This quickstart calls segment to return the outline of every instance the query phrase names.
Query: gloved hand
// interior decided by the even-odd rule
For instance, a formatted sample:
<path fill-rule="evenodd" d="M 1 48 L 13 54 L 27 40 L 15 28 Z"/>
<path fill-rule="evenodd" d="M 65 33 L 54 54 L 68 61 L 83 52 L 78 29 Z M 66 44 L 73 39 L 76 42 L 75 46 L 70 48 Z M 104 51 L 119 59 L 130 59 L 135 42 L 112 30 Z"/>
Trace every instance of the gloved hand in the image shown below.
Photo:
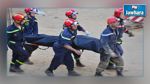
<path fill-rule="evenodd" d="M 86 31 L 84 32 L 86 36 L 90 36 L 90 32 Z"/>
<path fill-rule="evenodd" d="M 128 33 L 129 38 L 130 37 L 134 37 L 134 35 L 131 31 L 130 33 Z"/>
<path fill-rule="evenodd" d="M 123 40 L 122 42 L 122 39 L 118 39 L 117 42 L 117 44 L 122 44 Z"/>
<path fill-rule="evenodd" d="M 75 53 L 80 56 L 82 53 L 80 50 L 76 50 Z"/>
<path fill-rule="evenodd" d="M 133 33 L 129 31 L 125 31 L 126 35 L 127 33 L 129 37 L 134 37 L 134 34 Z"/>

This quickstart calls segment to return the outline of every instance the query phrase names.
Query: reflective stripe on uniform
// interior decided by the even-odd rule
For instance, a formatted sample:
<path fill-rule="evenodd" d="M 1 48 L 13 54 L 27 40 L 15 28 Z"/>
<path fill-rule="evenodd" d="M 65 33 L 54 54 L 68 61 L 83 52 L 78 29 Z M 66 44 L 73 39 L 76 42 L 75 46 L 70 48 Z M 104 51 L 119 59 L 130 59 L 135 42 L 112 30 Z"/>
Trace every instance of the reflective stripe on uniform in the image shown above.
<path fill-rule="evenodd" d="M 24 63 L 18 60 L 15 61 L 22 65 L 23 63 L 24 65 Z"/>
<path fill-rule="evenodd" d="M 9 41 L 9 43 L 11 43 L 15 44 L 17 42 L 13 41 Z"/>
<path fill-rule="evenodd" d="M 109 63 L 113 64 L 115 63 L 110 60 Z"/>
<path fill-rule="evenodd" d="M 118 41 L 117 40 L 117 44 L 122 44 L 122 42 Z"/>
<path fill-rule="evenodd" d="M 9 63 L 12 64 L 16 64 L 13 62 Z"/>
<path fill-rule="evenodd" d="M 76 36 L 72 36 L 71 39 L 72 39 Z"/>
<path fill-rule="evenodd" d="M 115 33 L 111 33 L 107 34 L 102 34 L 102 36 L 109 36 L 114 34 Z"/>
<path fill-rule="evenodd" d="M 20 29 L 15 29 L 17 30 L 10 31 L 6 31 L 6 33 L 14 33 L 20 31 Z"/>
<path fill-rule="evenodd" d="M 71 38 L 64 37 L 61 32 L 61 37 L 66 40 L 71 40 Z"/>
<path fill-rule="evenodd" d="M 39 21 L 35 20 L 33 21 L 37 22 Z"/>
<path fill-rule="evenodd" d="M 61 32 L 61 37 L 66 40 L 70 40 L 74 38 L 76 36 L 72 36 L 71 38 L 64 37 Z"/>

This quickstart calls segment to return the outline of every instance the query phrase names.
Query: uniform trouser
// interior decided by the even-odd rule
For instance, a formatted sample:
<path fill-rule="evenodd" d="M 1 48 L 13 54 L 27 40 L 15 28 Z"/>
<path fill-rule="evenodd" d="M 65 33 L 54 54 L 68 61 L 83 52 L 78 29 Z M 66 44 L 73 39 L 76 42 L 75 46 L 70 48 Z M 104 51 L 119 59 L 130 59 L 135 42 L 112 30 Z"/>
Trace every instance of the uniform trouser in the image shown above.
<path fill-rule="evenodd" d="M 121 44 L 117 44 L 116 49 L 116 50 L 119 52 L 120 56 L 122 56 L 124 52 L 123 51 Z"/>
<path fill-rule="evenodd" d="M 100 72 L 100 73 L 106 69 L 108 65 L 108 64 L 110 61 L 110 60 L 114 63 L 116 64 L 116 70 L 118 71 L 122 71 L 123 70 L 124 62 L 121 56 L 117 57 L 113 57 L 113 59 L 110 55 L 103 53 L 105 52 L 102 52 L 100 58 L 100 62 L 97 67 L 96 72 Z"/>
<path fill-rule="evenodd" d="M 18 67 L 24 63 L 28 58 L 29 57 L 29 53 L 24 49 L 23 50 L 23 45 L 21 44 L 10 44 L 12 43 L 8 44 L 9 48 L 11 49 L 13 54 L 12 55 L 12 63 L 10 64 L 14 64 L 17 68 Z"/>
<path fill-rule="evenodd" d="M 54 43 L 53 49 L 55 53 L 55 54 L 52 60 L 50 65 L 49 70 L 53 70 L 58 69 L 56 68 L 60 66 L 58 65 L 64 64 L 70 72 L 70 70 L 73 70 L 74 66 L 74 62 L 72 56 L 71 57 L 71 52 L 67 50 L 66 49 L 61 47 L 62 48 L 58 48 L 57 45 L 56 47 Z"/>
<path fill-rule="evenodd" d="M 26 52 L 27 50 L 30 55 L 29 58 L 31 56 L 32 52 L 36 50 L 38 47 L 38 46 L 31 45 L 25 44 L 24 47 L 26 50 Z"/>
<path fill-rule="evenodd" d="M 116 50 L 120 53 L 118 53 L 121 57 L 123 54 L 123 50 L 121 44 L 117 44 Z M 113 59 L 111 56 L 110 61 L 109 63 L 111 64 L 114 64 L 111 59 Z"/>

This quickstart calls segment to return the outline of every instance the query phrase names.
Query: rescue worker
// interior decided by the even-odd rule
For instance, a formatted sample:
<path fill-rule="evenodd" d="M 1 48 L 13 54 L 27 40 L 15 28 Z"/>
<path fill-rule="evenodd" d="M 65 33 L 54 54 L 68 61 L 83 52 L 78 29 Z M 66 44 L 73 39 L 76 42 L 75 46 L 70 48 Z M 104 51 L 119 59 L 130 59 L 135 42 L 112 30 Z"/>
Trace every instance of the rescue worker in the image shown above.
<path fill-rule="evenodd" d="M 22 24 L 24 24 L 24 20 L 25 18 L 23 14 L 19 13 L 15 14 L 12 16 L 13 22 L 14 20 L 13 24 L 12 24 L 6 28 L 7 39 L 8 43 L 7 43 L 9 48 L 11 49 L 13 54 L 12 55 L 12 59 L 10 65 L 9 71 L 12 72 L 14 72 L 19 73 L 24 72 L 20 67 L 27 59 L 29 57 L 29 53 L 27 51 L 23 49 L 23 40 L 24 42 L 23 36 L 23 32 L 24 28 L 23 28 Z"/>
<path fill-rule="evenodd" d="M 122 73 L 124 64 L 120 51 L 118 51 L 117 42 L 117 40 L 119 36 L 119 32 L 117 28 L 118 24 L 119 24 L 116 18 L 117 17 L 111 16 L 113 17 L 109 17 L 107 20 L 107 24 L 108 24 L 106 28 L 102 33 L 101 35 L 100 42 L 102 46 L 102 50 L 100 54 L 101 54 L 100 58 L 100 62 L 97 67 L 96 71 L 95 76 L 103 76 L 102 73 L 107 67 L 109 62 L 110 62 L 110 57 L 111 59 L 111 61 L 116 64 L 116 68 L 117 76 L 123 76 L 123 74 Z"/>
<path fill-rule="evenodd" d="M 135 35 L 133 33 L 124 26 L 124 24 L 126 17 L 125 17 L 123 12 L 123 8 L 117 8 L 116 10 L 115 8 L 114 15 L 119 21 L 119 28 L 122 28 L 123 31 L 119 34 L 122 34 L 120 35 L 122 38 L 123 33 L 125 33 L 129 35 L 129 37 L 133 37 Z"/>
<path fill-rule="evenodd" d="M 120 51 L 122 57 L 123 54 L 123 50 L 121 46 L 122 43 L 122 39 L 121 38 L 123 37 L 123 33 L 125 33 L 129 35 L 129 37 L 133 37 L 135 35 L 124 26 L 125 18 L 125 17 L 123 13 L 123 8 L 116 8 L 114 12 L 114 16 L 118 19 L 119 23 L 118 29 L 119 33 L 119 35 L 117 43 L 118 45 L 117 46 L 119 51 Z M 110 61 L 108 66 L 107 69 L 115 69 L 115 64 L 114 63 Z"/>
<path fill-rule="evenodd" d="M 29 23 L 25 24 L 24 35 L 25 36 L 38 34 L 38 24 L 37 20 L 35 16 L 37 13 L 37 9 L 33 8 L 25 8 L 24 10 L 26 14 L 26 19 L 28 22 Z M 31 55 L 33 52 L 34 51 L 39 47 L 37 46 L 25 44 L 24 46 L 26 50 L 31 54 L 29 55 L 32 56 Z M 28 60 L 24 63 L 31 65 L 34 63 L 31 61 L 30 60 L 29 58 L 31 57 L 28 58 Z"/>
<path fill-rule="evenodd" d="M 77 16 L 78 12 L 76 10 L 72 9 L 71 8 L 68 12 L 67 10 L 65 14 L 67 18 L 68 17 L 70 19 L 72 19 L 76 21 L 79 22 L 75 19 L 77 19 Z M 85 65 L 81 63 L 80 58 L 82 56 L 80 56 L 73 52 L 74 58 L 76 61 L 76 65 L 79 67 L 85 67 Z M 77 28 L 78 31 L 82 31 L 83 32 L 87 35 L 89 35 L 89 32 L 85 30 L 82 26 L 78 25 L 80 24 L 78 23 Z M 65 27 L 67 26 L 63 25 L 63 29 L 67 28 Z M 77 48 L 75 47 L 77 46 L 73 45 L 74 48 Z"/>
<path fill-rule="evenodd" d="M 55 53 L 54 58 L 53 58 L 49 67 L 45 72 L 48 76 L 54 76 L 53 71 L 56 70 L 59 65 L 64 64 L 67 68 L 68 72 L 68 76 L 80 76 L 80 74 L 79 74 L 75 71 L 74 70 L 74 63 L 73 59 L 71 55 L 72 52 L 76 53 L 77 55 L 81 55 L 82 53 L 81 51 L 77 50 L 76 49 L 72 47 L 74 38 L 76 37 L 77 33 L 77 22 L 72 19 L 66 19 L 64 23 L 66 27 L 69 27 L 67 28 L 66 28 L 60 33 L 59 38 L 54 44 L 53 47 L 53 49 Z"/>

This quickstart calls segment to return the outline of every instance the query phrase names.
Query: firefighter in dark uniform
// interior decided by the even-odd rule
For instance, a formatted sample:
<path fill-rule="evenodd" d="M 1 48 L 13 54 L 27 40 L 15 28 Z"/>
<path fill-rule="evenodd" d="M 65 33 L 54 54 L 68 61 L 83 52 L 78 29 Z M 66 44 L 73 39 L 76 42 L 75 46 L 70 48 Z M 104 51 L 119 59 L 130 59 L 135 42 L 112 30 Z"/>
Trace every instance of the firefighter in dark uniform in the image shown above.
<path fill-rule="evenodd" d="M 123 8 L 116 8 L 114 12 L 114 16 L 118 19 L 119 23 L 118 29 L 119 33 L 118 42 L 117 40 L 118 48 L 120 51 L 122 57 L 123 53 L 123 50 L 121 46 L 122 42 L 123 42 L 121 38 L 122 38 L 124 33 L 128 34 L 129 37 L 133 37 L 135 35 L 124 26 L 125 18 L 124 14 L 123 13 Z M 110 61 L 109 65 L 108 65 L 107 69 L 115 69 L 115 64 L 114 63 Z"/>
<path fill-rule="evenodd" d="M 70 19 L 76 20 L 76 22 L 78 22 L 77 30 L 80 31 L 84 32 L 87 36 L 90 35 L 88 31 L 86 31 L 80 24 L 79 26 L 79 22 L 75 19 L 77 19 L 77 16 L 78 12 L 76 10 L 72 9 L 68 10 L 70 11 L 66 11 L 65 15 Z M 86 66 L 82 64 L 80 60 L 80 57 L 82 57 L 73 52 L 74 57 L 76 61 L 76 65 L 79 67 L 84 67 Z M 63 29 L 67 28 L 65 27 L 67 26 L 63 25 Z M 74 48 L 77 48 L 75 47 L 77 46 L 73 45 Z"/>
<path fill-rule="evenodd" d="M 57 69 L 58 66 L 59 68 L 59 65 L 64 64 L 67 68 L 69 77 L 70 76 L 80 76 L 80 74 L 78 74 L 78 73 L 74 71 L 74 63 L 73 59 L 71 55 L 72 52 L 76 53 L 77 55 L 81 55 L 82 52 L 72 47 L 74 38 L 76 37 L 77 33 L 77 22 L 72 19 L 66 19 L 64 23 L 67 28 L 66 28 L 60 33 L 59 38 L 54 44 L 53 47 L 53 49 L 55 53 L 54 58 L 53 58 L 49 67 L 45 72 L 48 76 L 54 76 L 53 71 Z"/>
<path fill-rule="evenodd" d="M 36 10 L 38 9 L 32 8 L 25 8 L 24 10 L 26 14 L 26 19 L 28 22 L 29 23 L 25 24 L 24 28 L 25 26 L 24 32 L 24 36 L 33 35 L 38 34 L 38 24 L 37 20 L 35 16 L 35 14 L 37 14 Z M 34 51 L 39 47 L 37 46 L 25 44 L 24 46 L 26 50 L 31 54 L 29 55 L 32 56 L 31 55 L 33 52 Z M 30 60 L 29 58 L 31 57 L 28 58 L 28 60 L 24 63 L 31 65 L 34 63 L 31 61 Z"/>
<path fill-rule="evenodd" d="M 121 55 L 121 51 L 119 50 L 117 46 L 118 44 L 117 45 L 117 40 L 119 36 L 119 32 L 117 28 L 117 27 L 119 24 L 116 18 L 117 17 L 112 16 L 114 17 L 109 17 L 107 20 L 107 24 L 108 24 L 106 28 L 102 33 L 101 36 L 100 41 L 102 45 L 102 50 L 100 54 L 101 54 L 100 59 L 100 64 L 99 62 L 98 66 L 96 70 L 95 76 L 102 76 L 102 72 L 106 69 L 110 61 L 110 57 L 111 59 L 111 60 L 114 64 L 115 62 L 116 68 L 117 76 L 123 76 L 122 72 L 123 72 L 124 61 L 123 60 Z"/>
<path fill-rule="evenodd" d="M 12 72 L 20 73 L 24 71 L 19 67 L 27 60 L 28 56 L 29 58 L 29 54 L 25 49 L 24 51 L 23 44 L 23 40 L 24 42 L 23 35 L 23 31 L 24 29 L 22 25 L 24 23 L 24 19 L 25 19 L 24 15 L 20 13 L 18 13 L 12 16 L 13 21 L 14 21 L 12 25 L 8 26 L 6 29 L 7 39 L 8 37 L 7 41 L 8 39 L 8 46 L 12 51 L 13 55 L 12 53 L 12 59 L 10 64 L 10 68 L 9 71 Z"/>

